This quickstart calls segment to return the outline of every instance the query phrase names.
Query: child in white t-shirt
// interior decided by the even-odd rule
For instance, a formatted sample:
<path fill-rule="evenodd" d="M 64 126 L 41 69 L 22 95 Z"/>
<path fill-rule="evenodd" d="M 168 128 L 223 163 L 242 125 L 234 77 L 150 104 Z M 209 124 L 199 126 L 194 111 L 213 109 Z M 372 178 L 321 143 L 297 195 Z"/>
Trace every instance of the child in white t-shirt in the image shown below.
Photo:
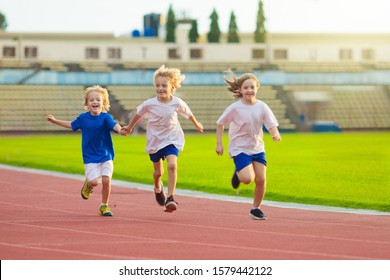
<path fill-rule="evenodd" d="M 203 126 L 195 117 L 186 103 L 181 99 L 173 95 L 177 89 L 181 87 L 181 83 L 185 78 L 179 69 L 173 68 L 168 68 L 163 65 L 159 69 L 155 71 L 153 79 L 157 96 L 147 100 L 137 107 L 137 112 L 126 127 L 123 127 L 124 134 L 130 133 L 138 121 L 142 118 L 148 118 L 146 137 L 146 152 L 149 153 L 150 158 L 153 163 L 154 171 L 153 175 L 156 200 L 160 205 L 165 207 L 165 212 L 174 212 L 177 208 L 177 203 L 174 199 L 174 195 L 177 181 L 177 159 L 179 151 L 183 150 L 185 140 L 183 131 L 178 120 L 178 114 L 179 114 L 192 121 L 195 127 L 198 131 L 203 132 Z M 167 158 L 168 184 L 168 195 L 167 199 L 162 188 L 161 178 L 164 172 L 163 160 Z"/>
<path fill-rule="evenodd" d="M 239 77 L 235 77 L 234 73 L 229 70 L 232 79 L 223 78 L 228 85 L 228 90 L 233 92 L 234 97 L 240 99 L 227 107 L 221 116 L 217 121 L 217 129 L 216 134 L 217 140 L 216 153 L 222 156 L 224 150 L 222 140 L 223 133 L 225 125 L 229 124 L 229 146 L 228 151 L 235 164 L 235 170 L 231 181 L 233 188 L 237 189 L 240 183 L 248 184 L 254 181 L 255 183 L 253 207 L 250 212 L 250 217 L 254 219 L 261 220 L 266 219 L 264 213 L 260 210 L 260 206 L 265 194 L 266 186 L 266 162 L 263 135 L 263 124 L 270 133 L 274 141 L 280 141 L 281 137 L 278 130 L 278 123 L 274 115 L 268 105 L 256 98 L 256 94 L 261 85 L 255 75 L 247 73 Z"/>

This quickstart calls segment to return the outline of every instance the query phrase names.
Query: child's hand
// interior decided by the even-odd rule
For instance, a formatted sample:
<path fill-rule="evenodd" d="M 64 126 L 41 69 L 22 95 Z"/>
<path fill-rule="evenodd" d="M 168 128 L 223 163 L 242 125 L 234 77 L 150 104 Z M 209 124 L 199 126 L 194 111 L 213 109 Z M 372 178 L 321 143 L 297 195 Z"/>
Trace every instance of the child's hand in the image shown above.
<path fill-rule="evenodd" d="M 203 132 L 203 128 L 204 129 L 202 124 L 199 122 L 197 122 L 196 126 L 195 126 L 198 131 Z"/>
<path fill-rule="evenodd" d="M 217 144 L 216 149 L 216 151 L 217 155 L 222 156 L 223 154 L 224 149 L 222 144 Z"/>
<path fill-rule="evenodd" d="M 124 128 L 123 126 L 120 132 L 120 133 L 122 136 L 126 136 L 131 132 L 129 128 L 130 127 L 125 126 Z"/>
<path fill-rule="evenodd" d="M 279 133 L 273 136 L 272 137 L 272 138 L 274 142 L 278 142 L 282 140 L 280 134 Z"/>
<path fill-rule="evenodd" d="M 49 114 L 47 117 L 47 120 L 52 123 L 54 123 L 55 119 L 56 120 L 54 116 Z"/>

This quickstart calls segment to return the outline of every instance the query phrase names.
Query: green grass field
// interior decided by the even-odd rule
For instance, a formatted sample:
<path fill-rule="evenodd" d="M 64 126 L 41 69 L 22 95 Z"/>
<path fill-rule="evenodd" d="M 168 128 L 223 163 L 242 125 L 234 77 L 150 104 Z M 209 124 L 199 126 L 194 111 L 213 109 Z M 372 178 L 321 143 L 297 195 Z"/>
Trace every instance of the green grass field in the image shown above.
<path fill-rule="evenodd" d="M 278 143 L 272 142 L 269 135 L 265 135 L 268 166 L 267 173 L 267 190 L 265 199 L 276 201 L 293 202 L 385 211 L 390 211 L 390 132 L 379 133 L 353 133 L 283 134 L 283 141 Z M 80 174 L 84 173 L 81 154 L 81 133 L 68 133 L 70 134 L 48 135 L 0 136 L 0 162 L 5 164 L 66 172 Z M 230 185 L 230 179 L 234 168 L 233 163 L 226 153 L 223 157 L 218 157 L 215 152 L 215 134 L 191 134 L 187 133 L 185 149 L 179 156 L 178 165 L 178 188 L 228 195 L 237 195 Z M 114 179 L 152 184 L 152 165 L 145 151 L 145 139 L 143 135 L 124 137 L 113 135 L 116 154 Z M 252 197 L 254 184 L 249 185 L 240 185 L 239 196 Z M 227 152 L 227 137 L 225 132 L 224 145 Z M 166 173 L 163 178 L 166 186 Z"/>

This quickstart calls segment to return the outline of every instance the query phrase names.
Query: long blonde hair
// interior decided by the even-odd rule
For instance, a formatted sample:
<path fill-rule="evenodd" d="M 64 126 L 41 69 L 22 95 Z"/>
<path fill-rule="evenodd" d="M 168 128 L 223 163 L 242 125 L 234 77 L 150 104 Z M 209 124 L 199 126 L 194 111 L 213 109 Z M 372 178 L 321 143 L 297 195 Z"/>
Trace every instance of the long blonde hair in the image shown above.
<path fill-rule="evenodd" d="M 231 75 L 230 79 L 229 79 L 225 76 L 224 75 L 224 80 L 228 85 L 227 89 L 232 92 L 233 92 L 233 96 L 236 98 L 241 98 L 242 96 L 240 89 L 242 85 L 246 80 L 251 79 L 255 81 L 258 88 L 260 88 L 260 83 L 256 76 L 254 74 L 250 73 L 246 73 L 238 77 L 236 77 L 232 70 L 230 69 L 229 69 L 225 72 Z"/>
<path fill-rule="evenodd" d="M 181 73 L 180 69 L 174 68 L 169 68 L 164 65 L 161 66 L 161 67 L 154 72 L 153 81 L 154 85 L 156 81 L 157 76 L 166 77 L 173 87 L 173 91 L 180 88 L 181 86 L 181 82 L 185 79 L 185 75 L 181 74 Z"/>
<path fill-rule="evenodd" d="M 94 85 L 85 89 L 84 93 L 84 97 L 83 104 L 85 110 L 88 110 L 87 103 L 88 105 L 88 97 L 91 92 L 95 92 L 99 93 L 102 99 L 103 103 L 103 112 L 108 112 L 110 107 L 109 96 L 107 89 L 104 88 L 98 85 Z"/>

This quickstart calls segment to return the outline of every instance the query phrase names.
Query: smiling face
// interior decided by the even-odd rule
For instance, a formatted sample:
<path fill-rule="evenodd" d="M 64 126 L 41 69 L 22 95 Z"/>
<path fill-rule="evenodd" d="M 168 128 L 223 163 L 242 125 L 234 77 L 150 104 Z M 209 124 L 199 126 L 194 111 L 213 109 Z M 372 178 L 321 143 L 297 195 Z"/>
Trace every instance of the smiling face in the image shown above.
<path fill-rule="evenodd" d="M 163 76 L 157 76 L 155 80 L 155 85 L 157 97 L 159 101 L 165 102 L 170 100 L 174 90 L 174 88 L 172 84 L 168 78 Z"/>
<path fill-rule="evenodd" d="M 245 103 L 250 104 L 254 104 L 256 101 L 256 94 L 259 87 L 257 81 L 256 81 L 252 79 L 246 79 L 242 84 L 240 88 L 240 92 L 242 95 L 242 101 Z"/>
<path fill-rule="evenodd" d="M 101 113 L 103 109 L 103 105 L 102 94 L 96 91 L 92 91 L 88 94 L 87 101 L 86 105 L 88 109 L 88 110 L 91 114 L 95 116 L 100 114 Z"/>

